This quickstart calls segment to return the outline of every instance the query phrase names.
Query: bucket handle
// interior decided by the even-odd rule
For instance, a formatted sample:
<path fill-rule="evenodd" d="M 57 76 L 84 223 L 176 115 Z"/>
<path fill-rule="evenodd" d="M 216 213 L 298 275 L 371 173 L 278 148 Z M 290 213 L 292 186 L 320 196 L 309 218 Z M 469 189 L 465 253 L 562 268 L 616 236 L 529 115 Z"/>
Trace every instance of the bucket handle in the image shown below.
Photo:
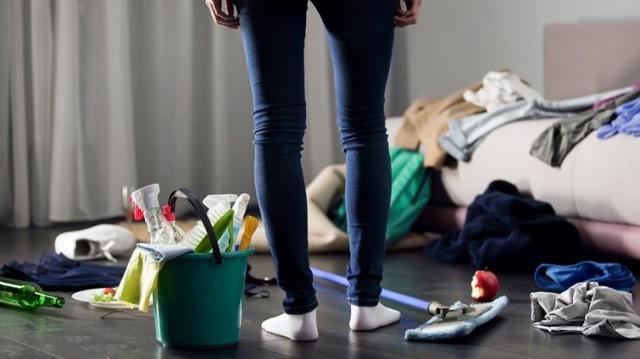
<path fill-rule="evenodd" d="M 207 211 L 205 205 L 196 197 L 195 197 L 190 189 L 183 187 L 172 190 L 169 196 L 168 203 L 172 211 L 175 211 L 175 205 L 177 198 L 182 198 L 187 199 L 193 208 L 196 214 L 204 226 L 208 236 L 212 249 L 212 256 L 214 264 L 221 264 L 223 260 L 218 243 L 218 239 L 216 236 L 210 221 L 206 213 Z"/>

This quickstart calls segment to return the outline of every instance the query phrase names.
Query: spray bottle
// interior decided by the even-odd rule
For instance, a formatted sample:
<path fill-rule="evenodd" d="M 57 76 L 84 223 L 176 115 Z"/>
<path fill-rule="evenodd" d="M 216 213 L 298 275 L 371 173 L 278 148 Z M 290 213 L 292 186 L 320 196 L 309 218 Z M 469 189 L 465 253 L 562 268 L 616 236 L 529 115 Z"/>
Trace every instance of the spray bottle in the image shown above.
<path fill-rule="evenodd" d="M 174 239 L 176 243 L 180 243 L 184 239 L 185 233 L 181 227 L 176 224 L 176 217 L 175 212 L 172 211 L 171 206 L 167 204 L 162 207 L 162 211 L 164 216 L 167 220 L 171 226 L 174 232 Z"/>
<path fill-rule="evenodd" d="M 139 189 L 131 193 L 130 197 L 135 205 L 135 219 L 140 220 L 144 217 L 150 237 L 151 244 L 170 244 L 175 243 L 175 235 L 172 227 L 165 217 L 159 205 L 158 196 L 160 188 L 157 183 Z"/>

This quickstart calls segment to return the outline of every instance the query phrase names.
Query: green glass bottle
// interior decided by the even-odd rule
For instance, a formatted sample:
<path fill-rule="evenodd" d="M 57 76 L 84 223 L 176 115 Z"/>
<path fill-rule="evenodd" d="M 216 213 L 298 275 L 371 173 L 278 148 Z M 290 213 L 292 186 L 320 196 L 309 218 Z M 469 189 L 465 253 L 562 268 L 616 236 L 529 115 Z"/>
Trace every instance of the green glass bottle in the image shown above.
<path fill-rule="evenodd" d="M 46 293 L 41 287 L 34 283 L 33 283 L 0 277 L 0 304 L 2 304 L 29 309 L 33 309 L 37 307 L 48 306 L 62 308 L 65 302 L 64 298 Z"/>

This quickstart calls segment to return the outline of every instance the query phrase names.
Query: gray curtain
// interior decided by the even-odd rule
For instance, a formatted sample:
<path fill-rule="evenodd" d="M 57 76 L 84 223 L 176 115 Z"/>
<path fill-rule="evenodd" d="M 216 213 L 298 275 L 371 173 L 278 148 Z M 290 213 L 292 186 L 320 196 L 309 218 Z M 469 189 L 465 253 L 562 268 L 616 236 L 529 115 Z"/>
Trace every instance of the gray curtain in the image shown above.
<path fill-rule="evenodd" d="M 177 185 L 189 186 L 198 193 L 253 192 L 251 99 L 239 32 L 214 26 L 202 1 L 116 0 L 0 0 L 0 224 L 22 227 L 60 221 L 91 220 L 121 215 L 121 187 L 159 182 L 164 194 Z M 310 9 L 307 33 L 307 55 L 308 129 L 303 160 L 307 182 L 327 164 L 343 161 L 335 128 L 330 62 L 322 25 L 314 9 Z"/>

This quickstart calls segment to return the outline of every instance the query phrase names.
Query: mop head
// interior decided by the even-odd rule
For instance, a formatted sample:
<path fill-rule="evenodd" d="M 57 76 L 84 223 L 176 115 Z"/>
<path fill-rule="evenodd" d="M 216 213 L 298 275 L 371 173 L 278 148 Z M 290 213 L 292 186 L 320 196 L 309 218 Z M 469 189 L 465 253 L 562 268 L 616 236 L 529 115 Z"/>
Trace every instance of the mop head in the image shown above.
<path fill-rule="evenodd" d="M 437 316 L 433 316 L 429 321 L 419 327 L 414 329 L 410 329 L 405 332 L 405 340 L 424 341 L 434 341 L 449 340 L 468 335 L 477 327 L 495 318 L 508 304 L 508 297 L 502 296 L 491 302 L 467 305 L 459 301 L 453 304 L 449 309 L 454 310 L 468 308 L 473 310 L 466 314 L 452 320 L 446 320 Z"/>

